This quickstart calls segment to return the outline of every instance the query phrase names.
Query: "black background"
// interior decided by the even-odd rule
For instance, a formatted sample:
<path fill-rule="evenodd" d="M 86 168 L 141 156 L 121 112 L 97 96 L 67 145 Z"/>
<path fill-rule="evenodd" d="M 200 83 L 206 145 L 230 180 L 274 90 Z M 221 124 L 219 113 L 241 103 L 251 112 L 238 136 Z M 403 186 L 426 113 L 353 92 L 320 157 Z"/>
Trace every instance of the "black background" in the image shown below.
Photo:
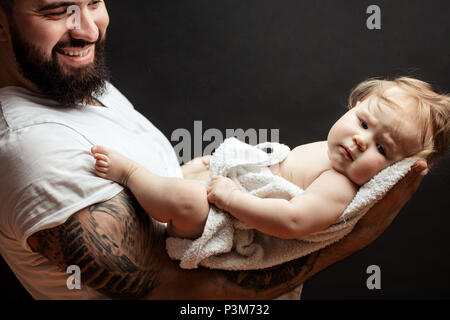
<path fill-rule="evenodd" d="M 112 83 L 170 139 L 172 132 L 178 128 L 187 128 L 193 135 L 194 121 L 202 121 L 203 131 L 214 127 L 225 133 L 225 129 L 279 129 L 280 141 L 292 147 L 302 144 L 326 139 L 329 128 L 344 113 L 349 90 L 368 77 L 414 76 L 431 83 L 444 92 L 450 91 L 450 46 L 449 1 L 365 1 L 235 0 L 145 1 L 129 0 L 125 1 L 107 1 L 111 22 L 108 32 L 107 61 L 112 73 Z M 382 236 L 367 248 L 315 276 L 304 285 L 303 299 L 450 299 L 449 209 L 449 158 L 442 161 L 426 178 L 416 194 Z M 2 286 L 6 285 L 9 298 L 30 298 L 7 268 L 2 262 Z M 381 7 L 381 30 L 368 30 L 366 9 L 371 3 Z M 368 290 L 366 268 L 377 264 L 381 270 L 381 290 Z"/>

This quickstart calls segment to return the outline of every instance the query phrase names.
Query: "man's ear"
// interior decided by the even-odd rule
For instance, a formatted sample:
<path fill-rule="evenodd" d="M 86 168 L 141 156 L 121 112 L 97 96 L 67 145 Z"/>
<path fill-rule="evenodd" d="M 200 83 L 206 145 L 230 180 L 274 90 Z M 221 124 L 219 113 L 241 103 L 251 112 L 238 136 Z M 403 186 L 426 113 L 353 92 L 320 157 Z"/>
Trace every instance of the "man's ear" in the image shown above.
<path fill-rule="evenodd" d="M 7 42 L 8 40 L 8 27 L 7 29 L 8 24 L 8 20 L 6 15 L 3 9 L 1 7 L 0 10 L 0 42 Z"/>

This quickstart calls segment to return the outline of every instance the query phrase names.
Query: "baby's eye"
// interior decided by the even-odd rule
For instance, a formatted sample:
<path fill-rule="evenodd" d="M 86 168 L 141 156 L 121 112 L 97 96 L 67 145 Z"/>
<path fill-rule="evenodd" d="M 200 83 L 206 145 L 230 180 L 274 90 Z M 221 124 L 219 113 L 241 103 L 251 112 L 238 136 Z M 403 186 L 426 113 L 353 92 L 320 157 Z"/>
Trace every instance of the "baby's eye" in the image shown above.
<path fill-rule="evenodd" d="M 365 121 L 361 121 L 361 125 L 364 129 L 368 129 L 368 126 L 366 122 Z"/>
<path fill-rule="evenodd" d="M 383 146 L 379 144 L 377 144 L 377 148 L 379 152 L 380 153 L 384 156 L 386 156 L 386 152 Z"/>

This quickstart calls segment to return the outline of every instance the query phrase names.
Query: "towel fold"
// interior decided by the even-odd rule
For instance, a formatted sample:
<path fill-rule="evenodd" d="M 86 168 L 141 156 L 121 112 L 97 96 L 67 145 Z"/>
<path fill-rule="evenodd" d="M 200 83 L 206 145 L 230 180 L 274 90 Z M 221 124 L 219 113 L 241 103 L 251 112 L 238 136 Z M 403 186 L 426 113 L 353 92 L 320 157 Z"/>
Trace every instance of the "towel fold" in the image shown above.
<path fill-rule="evenodd" d="M 169 255 L 172 259 L 180 260 L 180 267 L 187 269 L 196 268 L 200 265 L 209 268 L 231 270 L 248 270 L 268 268 L 301 257 L 325 247 L 341 239 L 351 231 L 361 217 L 391 188 L 408 172 L 417 159 L 413 158 L 407 158 L 392 165 L 379 173 L 359 189 L 353 200 L 335 223 L 326 229 L 298 239 L 281 239 L 260 232 L 247 226 L 227 213 L 211 206 L 203 233 L 199 238 L 195 240 L 169 237 L 166 242 L 166 248 Z M 269 166 L 276 165 L 285 159 L 290 151 L 286 145 L 268 142 L 253 146 L 241 142 L 235 138 L 228 138 L 220 145 L 210 159 L 210 176 L 223 175 L 233 180 L 242 190 L 262 198 L 282 198 L 288 200 L 302 193 L 302 189 L 283 178 L 272 174 Z"/>

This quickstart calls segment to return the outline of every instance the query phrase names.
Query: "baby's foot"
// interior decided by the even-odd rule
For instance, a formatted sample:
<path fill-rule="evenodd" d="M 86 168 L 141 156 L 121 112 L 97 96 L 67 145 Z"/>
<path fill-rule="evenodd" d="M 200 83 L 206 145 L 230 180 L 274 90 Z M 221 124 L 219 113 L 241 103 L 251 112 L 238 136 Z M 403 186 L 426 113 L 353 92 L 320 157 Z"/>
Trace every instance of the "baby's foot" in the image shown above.
<path fill-rule="evenodd" d="M 91 152 L 96 160 L 95 169 L 96 174 L 101 177 L 112 180 L 126 186 L 129 178 L 134 171 L 138 168 L 138 164 L 137 164 L 132 160 L 115 151 L 105 147 L 101 146 L 95 146 L 91 148 Z"/>

